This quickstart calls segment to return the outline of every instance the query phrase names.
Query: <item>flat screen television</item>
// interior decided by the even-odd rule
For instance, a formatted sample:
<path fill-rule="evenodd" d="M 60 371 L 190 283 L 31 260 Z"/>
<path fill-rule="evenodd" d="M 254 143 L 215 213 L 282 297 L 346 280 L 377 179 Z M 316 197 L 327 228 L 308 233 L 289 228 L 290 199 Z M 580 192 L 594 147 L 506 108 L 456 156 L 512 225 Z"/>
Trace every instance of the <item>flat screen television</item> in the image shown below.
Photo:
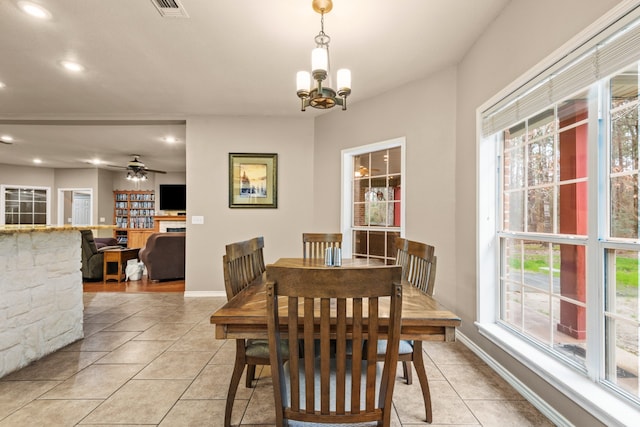
<path fill-rule="evenodd" d="M 186 184 L 159 184 L 159 206 L 161 210 L 172 210 L 174 211 L 179 210 L 183 211 L 186 210 Z"/>

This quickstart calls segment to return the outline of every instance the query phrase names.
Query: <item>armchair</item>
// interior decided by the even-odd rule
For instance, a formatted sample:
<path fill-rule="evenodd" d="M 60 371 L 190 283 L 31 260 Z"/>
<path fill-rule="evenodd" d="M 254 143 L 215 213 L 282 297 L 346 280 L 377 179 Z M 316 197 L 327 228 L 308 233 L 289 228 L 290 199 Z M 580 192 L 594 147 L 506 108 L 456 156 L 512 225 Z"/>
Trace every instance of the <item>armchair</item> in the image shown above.
<path fill-rule="evenodd" d="M 144 247 L 139 252 L 139 259 L 143 262 L 147 269 L 148 279 L 156 281 L 162 280 L 183 279 L 185 276 L 185 241 L 186 233 L 182 232 L 172 232 L 162 233 L 158 232 L 149 236 Z"/>
<path fill-rule="evenodd" d="M 81 234 L 81 268 L 83 280 L 102 280 L 103 276 L 103 263 L 104 257 L 103 250 L 113 248 L 119 248 L 119 246 L 103 246 L 99 249 L 97 248 L 95 239 L 91 230 L 80 230 Z"/>

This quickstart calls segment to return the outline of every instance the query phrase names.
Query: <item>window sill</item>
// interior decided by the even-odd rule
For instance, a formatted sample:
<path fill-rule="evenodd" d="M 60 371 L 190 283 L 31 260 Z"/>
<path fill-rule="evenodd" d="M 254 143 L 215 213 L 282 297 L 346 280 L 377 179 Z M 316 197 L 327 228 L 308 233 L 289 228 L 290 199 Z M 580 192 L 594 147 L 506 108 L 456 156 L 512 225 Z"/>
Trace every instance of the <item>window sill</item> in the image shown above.
<path fill-rule="evenodd" d="M 496 324 L 487 324 L 475 323 L 480 333 L 531 370 L 595 417 L 608 426 L 621 426 L 634 425 L 640 418 L 640 408 L 632 403 L 617 395 L 573 369 L 563 364 L 536 347 L 525 342 Z"/>

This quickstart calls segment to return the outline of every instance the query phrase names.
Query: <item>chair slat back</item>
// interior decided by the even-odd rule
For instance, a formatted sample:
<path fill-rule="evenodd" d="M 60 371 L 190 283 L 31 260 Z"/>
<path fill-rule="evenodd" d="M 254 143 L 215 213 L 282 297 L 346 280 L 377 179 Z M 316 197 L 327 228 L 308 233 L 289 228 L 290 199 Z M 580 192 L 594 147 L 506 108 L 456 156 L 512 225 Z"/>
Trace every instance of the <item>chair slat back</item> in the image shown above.
<path fill-rule="evenodd" d="M 262 275 L 266 269 L 263 256 L 264 238 L 261 236 L 249 240 L 233 243 L 226 245 L 226 253 L 223 257 L 223 268 L 227 298 L 230 299 L 243 289 Z"/>
<path fill-rule="evenodd" d="M 390 422 L 391 402 L 398 356 L 398 348 L 401 320 L 402 288 L 400 266 L 378 266 L 348 269 L 267 267 L 267 306 L 269 345 L 277 415 L 276 424 L 282 425 L 284 419 L 321 423 L 349 423 L 379 421 L 381 425 L 388 426 Z M 289 343 L 289 361 L 283 367 L 280 349 L 280 328 L 287 326 Z M 389 340 L 381 374 L 378 368 L 377 342 L 380 338 Z M 381 298 L 390 298 L 389 312 L 381 312 L 379 305 Z M 353 352 L 347 359 L 347 342 L 352 341 Z M 277 306 L 286 301 L 286 310 Z M 364 340 L 374 344 L 364 346 Z"/>
<path fill-rule="evenodd" d="M 303 233 L 302 237 L 303 243 L 303 258 L 324 258 L 326 248 L 331 247 L 336 247 L 341 248 L 342 240 L 342 233 Z"/>
<path fill-rule="evenodd" d="M 413 241 L 398 237 L 394 240 L 397 253 L 396 258 L 396 265 L 402 266 L 402 277 L 414 286 L 432 297 L 434 292 L 437 261 L 434 246 L 428 245 L 424 243 Z"/>

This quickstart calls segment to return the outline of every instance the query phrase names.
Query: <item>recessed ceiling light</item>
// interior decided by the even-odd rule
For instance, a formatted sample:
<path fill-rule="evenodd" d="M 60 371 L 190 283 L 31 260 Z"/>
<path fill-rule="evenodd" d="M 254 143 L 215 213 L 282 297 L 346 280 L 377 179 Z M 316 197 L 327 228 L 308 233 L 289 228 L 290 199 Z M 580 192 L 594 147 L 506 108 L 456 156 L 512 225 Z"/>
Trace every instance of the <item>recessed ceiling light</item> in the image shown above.
<path fill-rule="evenodd" d="M 76 62 L 70 61 L 61 61 L 61 65 L 67 70 L 73 72 L 81 72 L 85 70 L 84 66 Z"/>
<path fill-rule="evenodd" d="M 95 165 L 98 165 L 102 163 L 101 159 L 95 158 L 91 160 L 91 163 Z"/>
<path fill-rule="evenodd" d="M 0 140 L 7 142 L 11 142 L 15 139 L 9 135 L 2 135 L 1 137 L 0 135 Z"/>
<path fill-rule="evenodd" d="M 6 87 L 6 84 L 0 81 L 0 89 L 2 89 Z"/>
<path fill-rule="evenodd" d="M 39 19 L 51 19 L 51 13 L 43 7 L 39 5 L 30 2 L 24 1 L 18 1 L 18 5 L 22 11 L 30 15 Z"/>
<path fill-rule="evenodd" d="M 38 158 L 34 158 L 33 161 L 33 163 L 37 164 L 41 164 L 42 162 L 42 160 Z"/>
<path fill-rule="evenodd" d="M 177 139 L 173 136 L 166 136 L 164 139 L 165 142 L 169 143 L 173 143 L 177 142 Z"/>

